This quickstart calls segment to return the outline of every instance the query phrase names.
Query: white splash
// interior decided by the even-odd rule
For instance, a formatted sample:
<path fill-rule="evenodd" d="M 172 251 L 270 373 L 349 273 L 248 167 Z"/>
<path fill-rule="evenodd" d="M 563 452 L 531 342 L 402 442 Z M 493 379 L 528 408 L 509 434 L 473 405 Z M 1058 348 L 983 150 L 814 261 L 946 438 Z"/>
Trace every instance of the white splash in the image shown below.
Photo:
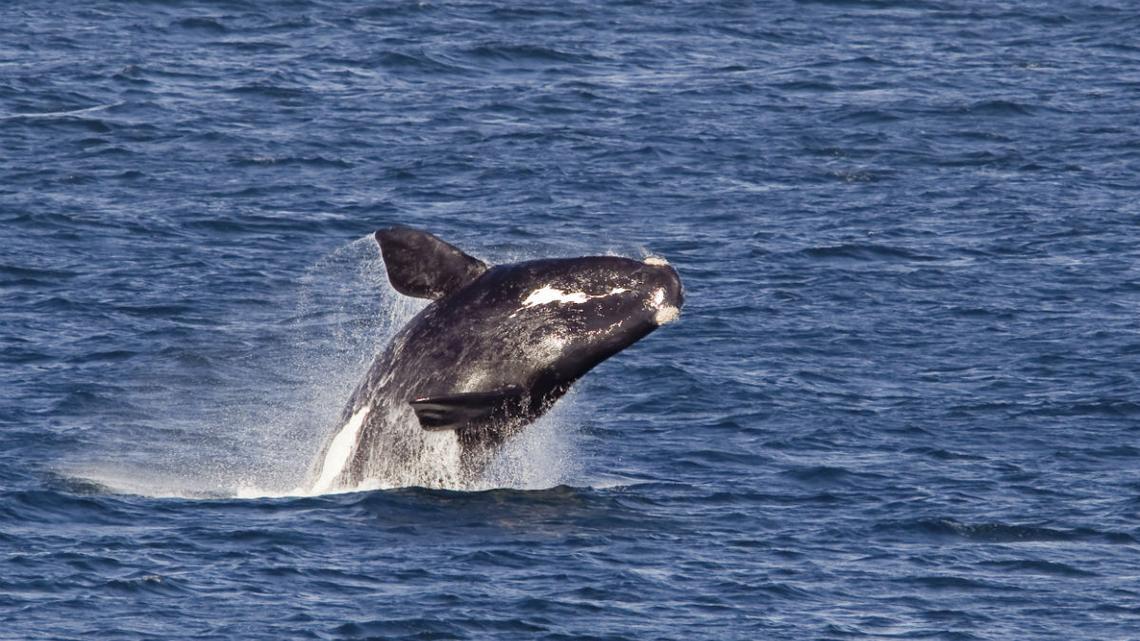
<path fill-rule="evenodd" d="M 359 432 L 370 410 L 367 405 L 354 414 L 346 424 L 333 439 L 327 451 L 321 467 L 321 473 L 312 490 L 315 494 L 327 492 L 331 489 L 333 483 L 343 470 L 351 455 Z"/>
<path fill-rule="evenodd" d="M 572 389 L 550 411 L 506 442 L 481 476 L 470 489 L 483 490 L 510 488 L 533 490 L 551 488 L 560 485 L 581 485 L 584 464 L 581 452 L 584 436 L 580 428 L 581 422 L 575 401 L 576 391 Z"/>
<path fill-rule="evenodd" d="M 145 496 L 196 499 L 294 497 L 416 486 L 462 490 L 498 488 L 541 488 L 564 484 L 584 485 L 577 422 L 564 413 L 573 410 L 570 397 L 562 399 L 552 411 L 509 442 L 494 474 L 475 479 L 466 478 L 460 464 L 461 448 L 454 432 L 426 432 L 416 422 L 409 408 L 396 411 L 375 407 L 346 418 L 330 442 L 329 422 L 341 414 L 345 400 L 367 370 L 379 346 L 390 343 L 404 325 L 428 303 L 393 291 L 371 234 L 338 249 L 314 263 L 299 279 L 297 298 L 275 300 L 286 318 L 273 330 L 287 333 L 289 349 L 263 350 L 248 358 L 234 359 L 224 371 L 226 385 L 194 388 L 193 393 L 179 394 L 180 404 L 171 411 L 168 396 L 131 398 L 153 414 L 167 417 L 153 427 L 196 436 L 188 439 L 151 439 L 135 448 L 118 447 L 124 440 L 111 440 L 92 453 L 52 466 L 64 476 L 101 491 Z M 387 427 L 379 445 L 394 451 L 359 486 L 339 485 L 366 422 L 383 418 Z M 531 292 L 530 305 L 584 303 L 597 296 L 578 287 L 563 285 L 565 292 L 549 284 L 545 293 Z M 540 347 L 552 355 L 564 348 L 565 337 L 551 336 Z M 124 422 L 125 438 L 133 438 L 135 427 Z M 615 288 L 605 295 L 621 294 L 626 290 Z M 392 416 L 378 417 L 379 411 L 392 411 Z M 513 260 L 525 260 L 534 256 L 520 255 Z"/>
<path fill-rule="evenodd" d="M 465 485 L 461 470 L 461 458 L 462 450 L 457 435 L 454 430 L 431 431 L 421 429 L 417 423 L 413 428 L 423 444 L 418 463 L 409 470 L 409 475 L 402 479 L 399 486 L 419 486 L 440 489 L 463 489 Z"/>
<path fill-rule="evenodd" d="M 644 264 L 655 266 L 668 266 L 669 262 L 665 258 L 657 256 L 648 256 L 643 260 Z"/>

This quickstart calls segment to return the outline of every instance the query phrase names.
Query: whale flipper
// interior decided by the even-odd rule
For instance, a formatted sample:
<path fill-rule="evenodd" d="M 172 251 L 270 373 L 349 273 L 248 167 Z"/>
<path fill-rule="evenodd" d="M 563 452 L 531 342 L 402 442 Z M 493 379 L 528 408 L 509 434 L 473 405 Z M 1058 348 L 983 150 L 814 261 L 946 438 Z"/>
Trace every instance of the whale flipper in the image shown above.
<path fill-rule="evenodd" d="M 477 392 L 416 399 L 410 402 L 422 428 L 426 430 L 458 430 L 493 426 L 498 422 L 511 416 L 517 416 L 525 409 L 529 396 L 525 389 L 519 386 L 513 385 L 489 392 Z"/>
<path fill-rule="evenodd" d="M 406 227 L 398 226 L 376 231 L 375 238 L 380 247 L 391 285 L 400 293 L 408 296 L 430 299 L 438 299 L 472 282 L 489 268 L 486 264 L 431 234 Z"/>

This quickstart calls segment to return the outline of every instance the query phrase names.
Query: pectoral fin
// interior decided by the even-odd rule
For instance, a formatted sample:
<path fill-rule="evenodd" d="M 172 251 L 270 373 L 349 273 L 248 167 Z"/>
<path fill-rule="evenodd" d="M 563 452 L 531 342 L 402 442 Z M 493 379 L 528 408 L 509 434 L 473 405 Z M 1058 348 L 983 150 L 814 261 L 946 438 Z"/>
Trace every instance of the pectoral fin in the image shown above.
<path fill-rule="evenodd" d="M 515 416 L 520 416 L 525 412 L 528 395 L 522 387 L 512 385 L 504 388 L 487 392 L 475 392 L 444 396 L 419 398 L 410 402 L 422 428 L 428 430 L 456 430 L 475 427 L 490 426 L 502 420 Z"/>

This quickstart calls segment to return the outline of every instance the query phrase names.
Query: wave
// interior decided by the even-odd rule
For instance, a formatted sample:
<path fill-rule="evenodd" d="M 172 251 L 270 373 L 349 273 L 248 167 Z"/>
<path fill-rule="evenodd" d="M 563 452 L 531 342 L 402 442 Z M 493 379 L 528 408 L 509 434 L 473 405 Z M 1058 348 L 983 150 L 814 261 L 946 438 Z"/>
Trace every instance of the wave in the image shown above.
<path fill-rule="evenodd" d="M 1027 525 L 996 522 L 967 523 L 947 518 L 937 519 L 921 519 L 880 523 L 874 527 L 879 532 L 930 537 L 948 537 L 987 543 L 1009 543 L 1099 541 L 1122 544 L 1134 544 L 1140 542 L 1133 535 L 1122 532 L 1105 531 L 1088 528 L 1063 529 L 1036 525 Z"/>
<path fill-rule="evenodd" d="M 123 105 L 126 101 L 116 101 L 116 102 L 84 108 L 69 110 L 46 112 L 14 113 L 15 114 L 0 114 L 0 120 L 17 119 L 45 119 L 74 117 L 102 111 Z"/>
<path fill-rule="evenodd" d="M 847 243 L 837 245 L 814 247 L 802 250 L 802 254 L 815 259 L 843 259 L 859 261 L 919 261 L 924 262 L 937 261 L 937 257 L 919 253 L 900 247 L 870 243 Z"/>

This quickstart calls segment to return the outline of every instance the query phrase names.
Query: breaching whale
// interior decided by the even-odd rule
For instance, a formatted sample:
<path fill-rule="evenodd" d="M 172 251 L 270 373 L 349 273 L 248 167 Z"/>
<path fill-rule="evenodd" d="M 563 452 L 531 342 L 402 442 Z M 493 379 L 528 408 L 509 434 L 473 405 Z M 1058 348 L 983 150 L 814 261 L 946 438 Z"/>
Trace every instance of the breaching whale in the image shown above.
<path fill-rule="evenodd" d="M 393 485 L 442 486 L 473 481 L 505 441 L 547 411 L 578 379 L 594 367 L 678 316 L 684 297 L 678 273 L 659 257 L 641 261 L 612 256 L 546 259 L 491 266 L 424 231 L 400 226 L 375 232 L 391 286 L 401 294 L 433 301 L 404 326 L 375 360 L 345 407 L 337 431 L 328 438 L 311 471 L 311 488 L 315 492 L 355 488 L 370 481 Z M 455 459 L 445 464 L 431 459 L 449 456 Z"/>

